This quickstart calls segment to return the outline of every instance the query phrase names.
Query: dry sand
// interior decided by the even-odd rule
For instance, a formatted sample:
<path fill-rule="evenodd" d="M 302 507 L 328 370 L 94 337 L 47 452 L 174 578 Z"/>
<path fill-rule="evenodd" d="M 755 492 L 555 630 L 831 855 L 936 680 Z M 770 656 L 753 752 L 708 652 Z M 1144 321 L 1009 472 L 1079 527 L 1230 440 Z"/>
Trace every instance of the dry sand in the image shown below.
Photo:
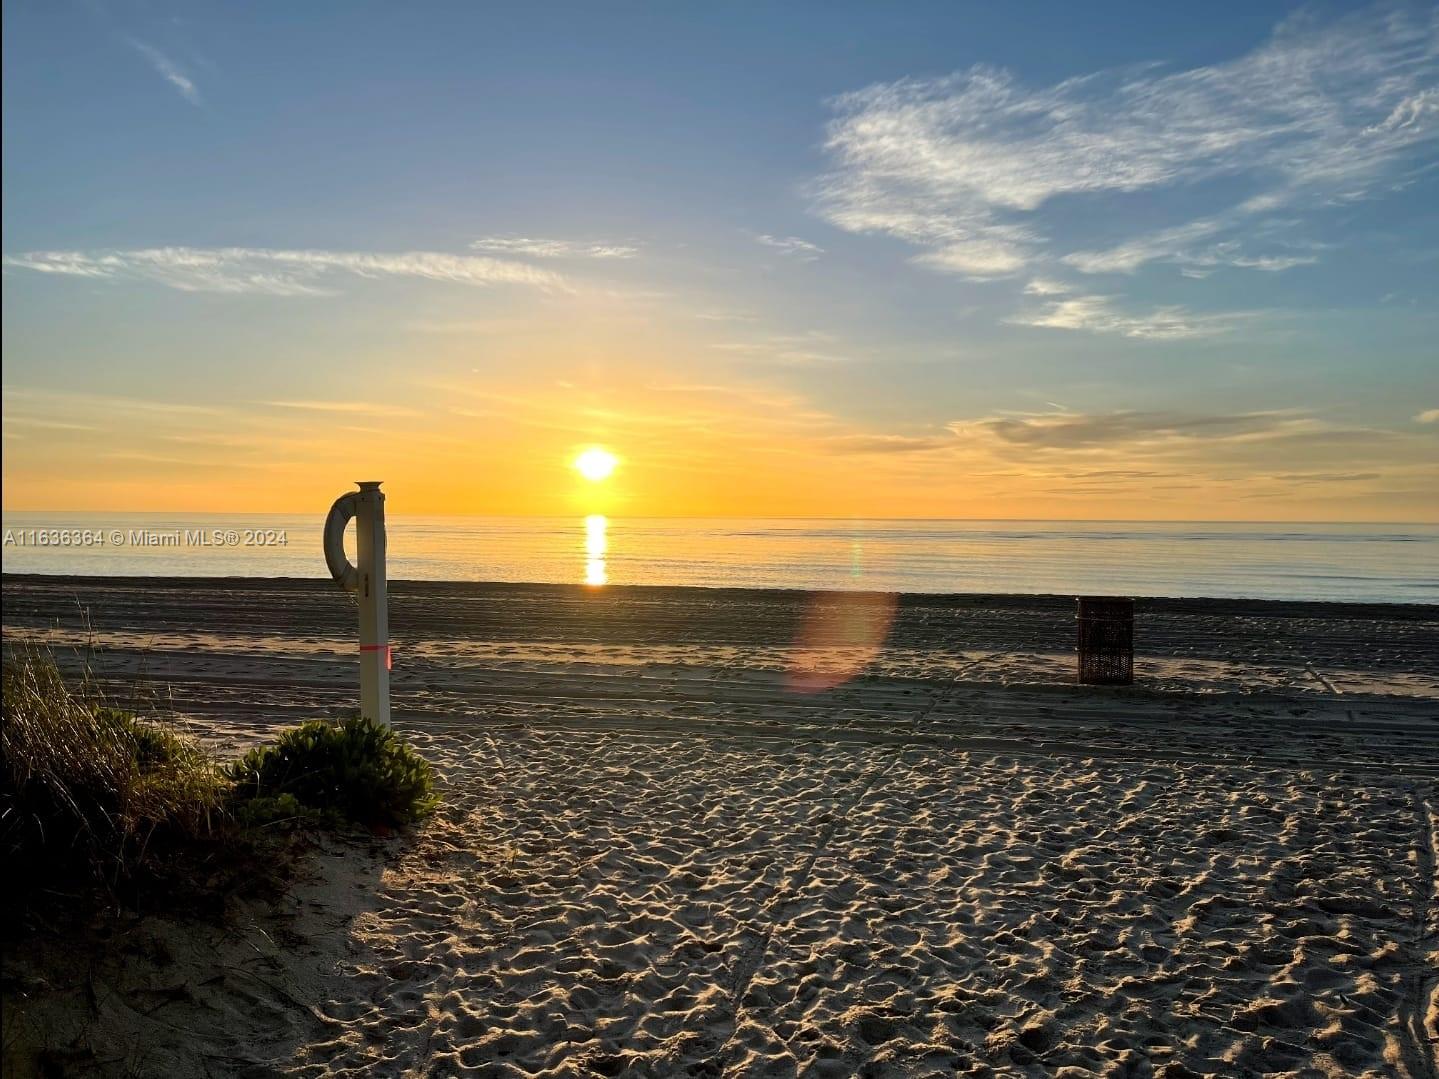
<path fill-rule="evenodd" d="M 814 633 L 816 601 L 781 593 L 402 584 L 394 586 L 396 722 L 440 768 L 445 804 L 416 834 L 361 844 L 325 843 L 280 908 L 242 907 L 228 931 L 147 917 L 126 922 L 86 960 L 33 943 L 7 971 L 6 1052 L 47 1043 L 75 1074 L 520 1076 L 1401 1075 L 1434 1078 L 1439 1021 L 1439 910 L 1435 904 L 1435 780 L 1439 775 L 1439 608 L 1159 601 L 1140 604 L 1138 687 L 1106 691 L 1071 686 L 1072 601 L 1007 597 L 904 597 L 878 648 L 860 632 Z M 93 627 L 93 664 L 117 696 L 160 701 L 220 747 L 236 748 L 283 724 L 352 707 L 355 667 L 349 602 L 330 586 L 305 582 L 141 582 L 5 577 L 5 637 L 48 640 L 65 660 Z M 874 613 L 824 596 L 818 623 L 845 627 Z"/>

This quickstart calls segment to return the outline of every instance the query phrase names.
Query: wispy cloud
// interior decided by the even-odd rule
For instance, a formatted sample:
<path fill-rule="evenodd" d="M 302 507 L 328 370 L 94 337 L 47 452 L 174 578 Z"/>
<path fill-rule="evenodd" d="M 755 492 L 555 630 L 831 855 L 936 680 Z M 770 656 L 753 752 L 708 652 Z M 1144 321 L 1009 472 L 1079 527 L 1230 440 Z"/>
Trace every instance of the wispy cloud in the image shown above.
<path fill-rule="evenodd" d="M 711 348 L 763 363 L 791 367 L 806 367 L 847 363 L 854 358 L 834 350 L 836 339 L 830 334 L 815 329 L 801 333 L 772 333 L 751 339 L 711 343 Z"/>
<path fill-rule="evenodd" d="M 198 90 L 192 79 L 171 59 L 154 46 L 139 40 L 131 38 L 128 43 L 147 60 L 155 71 L 193 105 L 199 106 L 203 103 Z"/>
<path fill-rule="evenodd" d="M 724 310 L 695 310 L 690 312 L 691 316 L 699 320 L 709 322 L 740 323 L 753 323 L 758 321 L 758 317 L 751 313 L 742 311 Z"/>
<path fill-rule="evenodd" d="M 21 426 L 49 430 L 78 431 L 85 431 L 96 430 L 92 425 L 75 423 L 68 421 L 34 417 L 6 415 L 3 420 L 7 426 Z"/>
<path fill-rule="evenodd" d="M 1075 330 L 1153 340 L 1176 340 L 1217 336 L 1231 331 L 1238 325 L 1254 317 L 1253 313 L 1200 314 L 1179 306 L 1167 306 L 1140 313 L 1126 312 L 1115 306 L 1113 297 L 1097 295 L 1082 295 L 1053 300 L 1040 309 L 1016 315 L 1007 320 L 1012 324 L 1054 329 Z M 1041 291 L 1038 295 L 1052 295 Z"/>
<path fill-rule="evenodd" d="M 798 237 L 790 236 L 781 237 L 768 234 L 758 234 L 754 237 L 760 244 L 777 250 L 783 254 L 801 261 L 813 261 L 824 253 L 824 249 L 815 244 Z"/>
<path fill-rule="evenodd" d="M 144 249 L 81 251 L 39 251 L 3 256 L 4 267 L 48 274 L 96 279 L 136 279 L 153 281 L 171 288 L 188 292 L 259 293 L 280 296 L 309 296 L 334 294 L 330 283 L 337 275 L 365 278 L 399 277 L 469 285 L 518 284 L 550 289 L 565 288 L 564 279 L 556 273 L 522 263 L 486 257 L 432 252 L 375 253 L 230 247 L 224 248 L 165 247 Z"/>
<path fill-rule="evenodd" d="M 105 460 L 170 466 L 174 467 L 178 466 L 207 469 L 212 467 L 211 462 L 199 461 L 193 456 L 181 457 L 138 451 L 116 450 L 118 451 L 104 451 L 99 455 Z"/>
<path fill-rule="evenodd" d="M 410 332 L 443 335 L 451 334 L 464 335 L 496 335 L 520 332 L 533 328 L 531 324 L 519 317 L 491 317 L 486 318 L 440 320 L 430 319 L 417 319 L 405 323 L 404 328 Z"/>
<path fill-rule="evenodd" d="M 1423 424 L 1439 423 L 1439 408 L 1421 411 L 1414 418 L 1415 422 Z"/>
<path fill-rule="evenodd" d="M 953 438 L 934 436 L 911 436 L 892 434 L 847 434 L 827 438 L 819 441 L 819 448 L 824 452 L 844 454 L 900 454 L 953 449 L 954 443 Z"/>
<path fill-rule="evenodd" d="M 710 345 L 714 349 L 742 356 L 760 363 L 782 367 L 812 367 L 848 363 L 852 358 L 846 355 L 789 346 L 777 346 L 751 342 L 721 342 Z"/>
<path fill-rule="evenodd" d="M 396 417 L 404 416 L 409 417 L 420 415 L 415 410 L 403 407 L 368 402 L 323 400 L 275 400 L 259 402 L 269 407 L 315 412 Z"/>
<path fill-rule="evenodd" d="M 639 248 L 633 245 L 612 243 L 588 242 L 522 237 L 507 237 L 493 236 L 477 239 L 470 244 L 472 249 L 494 254 L 505 254 L 544 258 L 591 259 L 630 259 L 639 254 Z"/>
<path fill-rule="evenodd" d="M 1439 10 L 1380 6 L 1324 24 L 1304 15 L 1283 23 L 1267 43 L 1234 61 L 1172 73 L 1153 65 L 1076 77 L 1047 87 L 1027 87 L 1006 70 L 980 66 L 942 79 L 902 79 L 838 97 L 826 145 L 837 166 L 815 186 L 817 210 L 846 231 L 892 235 L 922 248 L 919 262 L 977 279 L 999 277 L 1063 257 L 1082 272 L 1124 271 L 1158 259 L 1276 271 L 1314 260 L 1313 252 L 1255 248 L 1239 236 L 1267 235 L 1258 223 L 1387 190 L 1427 164 L 1427 145 L 1439 131 L 1439 92 L 1432 86 L 1439 69 Z M 1051 203 L 1063 198 L 1112 200 L 1219 180 L 1246 193 L 1240 202 L 1142 234 L 1119 235 L 1106 248 L 1066 254 Z M 1105 218 L 1123 223 L 1128 215 L 1118 211 Z"/>
<path fill-rule="evenodd" d="M 1251 441 L 1318 431 L 1323 427 L 1315 417 L 1298 410 L 1271 410 L 1228 414 L 1199 414 L 1170 411 L 1119 411 L 1104 413 L 1058 412 L 1027 415 L 989 417 L 973 421 L 958 421 L 949 426 L 958 435 L 996 444 L 1042 450 L 1152 447 L 1160 443 Z"/>
<path fill-rule="evenodd" d="M 1052 296 L 1063 295 L 1073 291 L 1069 285 L 1053 279 L 1045 278 L 1034 278 L 1025 285 L 1023 292 L 1028 295 L 1039 296 Z"/>
<path fill-rule="evenodd" d="M 1148 263 L 1162 261 L 1178 264 L 1185 276 L 1202 277 L 1223 266 L 1276 273 L 1318 262 L 1320 245 L 1291 240 L 1272 240 L 1268 254 L 1247 254 L 1244 241 L 1236 239 L 1209 242 L 1218 234 L 1241 223 L 1258 211 L 1242 206 L 1220 217 L 1200 219 L 1178 227 L 1162 230 L 1100 250 L 1074 252 L 1063 256 L 1061 261 L 1085 273 L 1131 273 Z M 1272 234 L 1276 229 L 1250 228 L 1257 234 Z M 1280 227 L 1294 225 L 1292 221 L 1281 222 Z"/>
<path fill-rule="evenodd" d="M 218 416 L 225 410 L 215 406 L 194 403 L 54 390 L 6 385 L 3 389 L 3 397 L 7 403 L 19 402 L 24 406 L 53 407 L 66 414 L 78 408 L 113 414 L 117 412 L 188 416 Z"/>
<path fill-rule="evenodd" d="M 1426 482 L 1431 488 L 1438 475 L 1423 454 L 1424 436 L 1385 428 L 1359 425 L 1303 406 L 1230 412 L 1174 410 L 1056 411 L 996 414 L 949 423 L 962 457 L 992 468 L 1010 467 L 1026 481 L 1058 485 L 1041 488 L 1054 495 L 1082 498 L 1123 494 L 1146 506 L 1187 489 L 1207 507 L 1234 499 L 1265 499 L 1277 506 L 1290 500 L 1402 497 L 1412 501 Z"/>
<path fill-rule="evenodd" d="M 1383 478 L 1383 474 L 1378 472 L 1310 472 L 1294 473 L 1276 473 L 1267 478 L 1284 483 L 1295 484 L 1323 484 L 1365 482 Z"/>
<path fill-rule="evenodd" d="M 1076 252 L 1063 256 L 1062 261 L 1086 274 L 1113 273 L 1130 273 L 1149 262 L 1174 258 L 1177 253 L 1185 251 L 1198 241 L 1209 239 L 1223 227 L 1223 222 L 1216 218 L 1205 218 L 1132 239 L 1101 250 Z"/>
<path fill-rule="evenodd" d="M 915 262 L 945 272 L 950 272 L 973 278 L 1005 277 L 1021 271 L 1027 265 L 1028 259 L 1013 243 L 1011 237 L 997 232 L 971 239 L 951 242 L 915 257 Z"/>

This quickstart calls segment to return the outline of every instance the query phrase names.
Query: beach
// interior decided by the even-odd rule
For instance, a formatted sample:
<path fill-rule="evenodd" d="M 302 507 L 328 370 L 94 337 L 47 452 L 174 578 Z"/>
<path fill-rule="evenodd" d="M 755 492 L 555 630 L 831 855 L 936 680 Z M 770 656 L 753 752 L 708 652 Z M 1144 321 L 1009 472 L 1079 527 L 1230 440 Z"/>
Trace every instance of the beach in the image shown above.
<path fill-rule="evenodd" d="M 903 595 L 399 581 L 390 583 L 394 723 L 438 768 L 444 803 L 415 833 L 318 844 L 306 876 L 274 907 L 253 906 L 239 930 L 202 930 L 150 916 L 126 924 L 126 947 L 92 959 L 85 992 L 31 954 L 25 999 L 6 1009 L 6 1044 L 42 1029 L 96 1074 L 624 1076 L 1253 1075 L 1434 1075 L 1439 1006 L 1435 780 L 1439 775 L 1439 607 L 1408 605 L 1152 599 L 1137 602 L 1134 687 L 1074 686 L 1073 597 Z M 158 709 L 227 754 L 303 718 L 347 715 L 356 705 L 355 607 L 332 583 L 300 580 L 5 576 L 4 641 L 45 643 L 70 671 L 86 667 L 116 701 Z"/>

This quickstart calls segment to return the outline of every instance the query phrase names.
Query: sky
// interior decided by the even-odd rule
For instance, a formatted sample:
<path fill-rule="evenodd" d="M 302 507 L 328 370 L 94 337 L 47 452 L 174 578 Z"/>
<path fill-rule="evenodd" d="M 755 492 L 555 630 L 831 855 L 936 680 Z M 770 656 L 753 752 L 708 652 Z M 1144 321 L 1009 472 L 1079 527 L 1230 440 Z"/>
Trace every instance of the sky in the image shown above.
<path fill-rule="evenodd" d="M 321 512 L 352 479 L 384 479 L 391 513 L 1365 521 L 1439 521 L 1439 5 L 1057 3 L 525 4 L 152 3 L 6 3 L 3 48 L 3 497 L 6 510 Z M 595 445 L 620 459 L 610 478 L 590 483 L 571 464 Z"/>

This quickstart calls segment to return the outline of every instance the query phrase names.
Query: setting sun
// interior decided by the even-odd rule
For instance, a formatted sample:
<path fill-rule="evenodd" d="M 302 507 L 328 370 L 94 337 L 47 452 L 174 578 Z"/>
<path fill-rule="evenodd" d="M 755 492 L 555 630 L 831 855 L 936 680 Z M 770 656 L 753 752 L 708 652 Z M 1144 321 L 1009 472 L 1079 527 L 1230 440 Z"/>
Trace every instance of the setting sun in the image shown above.
<path fill-rule="evenodd" d="M 617 457 L 603 448 L 593 447 L 582 452 L 574 461 L 574 467 L 587 479 L 593 482 L 599 482 L 609 477 L 614 471 L 618 463 Z"/>

